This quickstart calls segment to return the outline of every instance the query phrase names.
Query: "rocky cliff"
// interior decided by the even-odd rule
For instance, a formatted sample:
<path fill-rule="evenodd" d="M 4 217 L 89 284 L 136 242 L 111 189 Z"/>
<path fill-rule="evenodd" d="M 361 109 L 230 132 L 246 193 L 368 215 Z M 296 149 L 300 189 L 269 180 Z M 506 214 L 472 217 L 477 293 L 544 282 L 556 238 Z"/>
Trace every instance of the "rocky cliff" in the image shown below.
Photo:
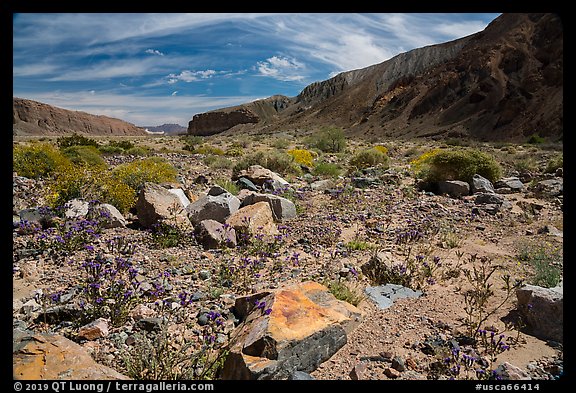
<path fill-rule="evenodd" d="M 89 114 L 84 112 L 67 110 L 35 101 L 13 97 L 13 135 L 65 135 L 74 133 L 97 136 L 102 135 L 146 135 L 145 130 L 130 123 L 117 119 L 108 117 Z"/>
<path fill-rule="evenodd" d="M 266 123 L 276 119 L 279 113 L 292 104 L 292 100 L 286 96 L 277 95 L 265 99 L 259 100 L 243 105 L 231 107 L 194 115 L 188 126 L 188 133 L 202 136 L 213 135 L 229 129 L 235 126 L 243 124 Z"/>
<path fill-rule="evenodd" d="M 369 136 L 410 137 L 469 137 L 482 140 L 524 141 L 526 137 L 535 133 L 551 139 L 560 139 L 563 134 L 563 28 L 560 16 L 553 14 L 514 14 L 503 14 L 488 25 L 484 31 L 450 42 L 416 49 L 396 56 L 382 63 L 362 69 L 345 72 L 325 81 L 312 83 L 296 97 L 285 100 L 285 106 L 276 115 L 249 125 L 236 125 L 229 127 L 227 133 L 243 132 L 289 131 L 297 129 L 310 131 L 329 124 L 344 128 L 350 134 Z M 249 108 L 255 103 L 248 103 L 234 108 Z M 227 112 L 226 109 L 211 112 Z"/>

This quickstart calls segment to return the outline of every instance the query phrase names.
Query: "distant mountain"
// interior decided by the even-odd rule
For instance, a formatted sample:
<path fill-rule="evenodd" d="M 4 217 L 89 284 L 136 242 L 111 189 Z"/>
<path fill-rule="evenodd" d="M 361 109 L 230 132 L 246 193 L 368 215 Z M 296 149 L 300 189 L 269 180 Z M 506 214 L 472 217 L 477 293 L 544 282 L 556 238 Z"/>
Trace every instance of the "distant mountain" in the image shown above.
<path fill-rule="evenodd" d="M 146 135 L 145 130 L 125 121 L 110 117 L 90 114 L 84 112 L 67 110 L 36 101 L 13 97 L 13 135 L 51 135 L 55 136 L 77 134 L 97 136 L 116 135 Z"/>
<path fill-rule="evenodd" d="M 162 133 L 170 135 L 186 134 L 187 132 L 187 128 L 183 126 L 176 124 L 161 124 L 163 125 L 155 126 L 148 126 L 142 127 L 153 133 Z"/>
<path fill-rule="evenodd" d="M 344 128 L 347 133 L 368 136 L 409 137 L 469 137 L 482 140 L 495 140 L 524 141 L 528 135 L 536 133 L 544 137 L 561 138 L 563 134 L 563 25 L 558 15 L 513 13 L 500 15 L 481 32 L 446 43 L 419 48 L 396 56 L 382 63 L 361 69 L 341 73 L 325 81 L 312 83 L 296 97 L 276 96 L 246 104 L 195 115 L 188 125 L 188 133 L 199 135 L 219 133 L 276 132 L 295 130 L 311 131 L 325 125 L 332 125 Z"/>

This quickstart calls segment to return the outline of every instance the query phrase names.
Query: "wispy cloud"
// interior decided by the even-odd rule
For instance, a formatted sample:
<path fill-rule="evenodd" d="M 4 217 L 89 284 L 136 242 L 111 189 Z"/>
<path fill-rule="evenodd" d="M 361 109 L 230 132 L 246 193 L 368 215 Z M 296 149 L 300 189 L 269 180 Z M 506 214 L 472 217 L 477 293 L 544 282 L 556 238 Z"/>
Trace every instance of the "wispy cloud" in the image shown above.
<path fill-rule="evenodd" d="M 165 54 L 158 50 L 154 49 L 147 49 L 146 48 L 145 53 L 153 55 L 164 56 Z"/>
<path fill-rule="evenodd" d="M 301 71 L 305 68 L 304 64 L 295 59 L 281 56 L 273 56 L 263 61 L 257 62 L 256 68 L 260 76 L 271 77 L 283 81 L 298 81 L 303 80 L 306 76 L 301 75 Z"/>
<path fill-rule="evenodd" d="M 173 74 L 175 73 L 170 74 L 166 77 L 169 84 L 173 84 L 180 81 L 188 83 L 210 78 L 217 74 L 218 72 L 214 70 L 209 69 L 207 70 L 195 71 L 185 70 L 177 74 Z"/>

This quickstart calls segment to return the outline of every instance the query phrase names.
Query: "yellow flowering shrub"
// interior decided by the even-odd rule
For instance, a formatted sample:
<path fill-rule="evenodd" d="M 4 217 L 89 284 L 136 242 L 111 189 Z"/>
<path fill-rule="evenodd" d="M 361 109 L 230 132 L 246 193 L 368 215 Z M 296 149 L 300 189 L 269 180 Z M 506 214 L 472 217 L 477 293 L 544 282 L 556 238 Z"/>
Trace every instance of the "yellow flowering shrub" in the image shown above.
<path fill-rule="evenodd" d="M 314 157 L 313 152 L 310 151 L 305 149 L 292 149 L 287 151 L 287 153 L 293 157 L 295 162 L 302 165 L 309 167 L 313 167 L 314 165 Z"/>

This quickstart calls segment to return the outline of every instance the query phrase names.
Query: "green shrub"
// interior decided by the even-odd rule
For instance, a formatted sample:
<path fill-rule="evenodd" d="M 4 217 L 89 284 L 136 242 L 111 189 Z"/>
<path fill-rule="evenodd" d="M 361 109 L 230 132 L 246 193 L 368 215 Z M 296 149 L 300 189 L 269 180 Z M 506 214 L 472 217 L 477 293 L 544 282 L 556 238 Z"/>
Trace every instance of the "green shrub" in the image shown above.
<path fill-rule="evenodd" d="M 341 173 L 342 169 L 339 165 L 331 163 L 324 162 L 320 162 L 313 168 L 312 173 L 313 175 L 323 177 L 330 177 L 334 178 L 338 177 Z"/>
<path fill-rule="evenodd" d="M 132 189 L 137 190 L 146 182 L 160 183 L 165 182 L 176 182 L 177 170 L 167 161 L 159 157 L 151 157 L 135 160 L 129 163 L 125 163 L 117 166 L 112 172 L 114 177 L 121 181 Z"/>
<path fill-rule="evenodd" d="M 445 180 L 457 180 L 471 182 L 474 174 L 478 174 L 493 182 L 497 180 L 501 177 L 502 171 L 500 164 L 491 156 L 478 150 L 468 149 L 462 149 L 444 150 L 438 149 L 426 153 L 412 162 L 417 169 L 417 177 L 424 179 L 425 181 L 434 182 Z"/>
<path fill-rule="evenodd" d="M 49 206 L 55 208 L 63 205 L 68 201 L 75 198 L 80 198 L 86 200 L 95 200 L 113 205 L 123 214 L 127 213 L 134 205 L 136 201 L 136 190 L 112 175 L 111 172 L 102 167 L 89 168 L 81 166 L 71 166 L 65 171 L 60 171 L 48 182 L 46 199 Z"/>
<path fill-rule="evenodd" d="M 224 154 L 227 156 L 232 157 L 239 157 L 243 155 L 244 155 L 244 151 L 242 147 L 236 146 L 231 146 L 226 150 Z"/>
<path fill-rule="evenodd" d="M 220 148 L 205 144 L 196 147 L 193 151 L 193 153 L 197 154 L 212 155 L 216 155 L 221 156 L 225 154 L 224 150 Z"/>
<path fill-rule="evenodd" d="M 223 179 L 221 178 L 215 180 L 215 183 L 230 193 L 237 196 L 240 190 L 238 186 L 233 182 L 227 179 Z"/>
<path fill-rule="evenodd" d="M 203 140 L 204 139 L 200 136 L 188 135 L 181 137 L 181 139 L 184 145 L 183 150 L 191 151 L 195 151 L 195 146 L 201 144 Z"/>
<path fill-rule="evenodd" d="M 64 170 L 72 164 L 69 159 L 53 146 L 47 143 L 35 143 L 29 146 L 22 146 L 18 145 L 13 148 L 13 171 L 17 172 L 19 176 L 36 179 L 45 178 L 60 170 Z"/>
<path fill-rule="evenodd" d="M 546 173 L 553 173 L 559 168 L 563 167 L 563 155 L 559 155 L 557 156 L 552 158 L 548 160 L 545 170 Z"/>
<path fill-rule="evenodd" d="M 89 145 L 75 145 L 62 149 L 62 153 L 68 158 L 76 165 L 83 165 L 93 167 L 100 167 L 104 168 L 107 167 L 107 163 L 105 161 L 102 157 L 100 151 L 95 146 Z"/>
<path fill-rule="evenodd" d="M 282 150 L 287 149 L 291 144 L 291 143 L 288 139 L 282 138 L 276 138 L 272 140 L 271 146 L 277 149 Z"/>
<path fill-rule="evenodd" d="M 562 275 L 563 256 L 560 248 L 554 248 L 550 243 L 532 244 L 524 243 L 518 251 L 517 257 L 520 261 L 528 263 L 533 269 L 533 274 L 529 281 L 530 284 L 549 288 L 555 287 L 560 282 Z"/>
<path fill-rule="evenodd" d="M 213 169 L 230 169 L 234 166 L 234 162 L 229 159 L 225 157 L 212 155 L 207 155 L 203 160 L 204 164 Z"/>
<path fill-rule="evenodd" d="M 349 164 L 354 167 L 358 169 L 362 169 L 379 165 L 388 168 L 389 164 L 388 156 L 383 153 L 379 150 L 373 148 L 369 149 L 363 150 L 356 154 L 350 159 Z"/>
<path fill-rule="evenodd" d="M 73 146 L 92 146 L 97 147 L 99 146 L 98 142 L 92 139 L 83 136 L 75 133 L 71 136 L 65 136 L 57 138 L 56 142 L 58 147 L 62 149 Z"/>
<path fill-rule="evenodd" d="M 148 156 L 150 153 L 149 149 L 142 147 L 136 146 L 124 151 L 127 153 L 125 154 L 136 156 Z"/>
<path fill-rule="evenodd" d="M 346 141 L 344 133 L 341 128 L 333 127 L 325 127 L 318 133 L 310 137 L 308 143 L 310 147 L 315 147 L 319 149 L 324 152 L 331 153 L 336 153 L 343 152 L 346 146 Z"/>
<path fill-rule="evenodd" d="M 530 144 L 541 144 L 545 142 L 545 140 L 542 136 L 541 138 L 537 133 L 534 133 L 528 138 L 527 143 Z"/>
<path fill-rule="evenodd" d="M 260 151 L 246 156 L 233 167 L 233 177 L 236 177 L 240 171 L 244 170 L 253 165 L 259 165 L 283 176 L 290 174 L 299 175 L 302 173 L 299 166 L 292 157 L 285 153 L 279 152 L 264 152 Z"/>
<path fill-rule="evenodd" d="M 121 149 L 126 151 L 131 149 L 135 147 L 134 143 L 130 142 L 132 141 L 124 140 L 120 140 L 122 141 L 110 141 L 108 142 L 108 146 L 113 147 L 117 147 Z"/>
<path fill-rule="evenodd" d="M 345 301 L 357 307 L 361 301 L 365 299 L 365 296 L 361 290 L 356 288 L 352 288 L 347 285 L 343 282 L 338 280 L 331 280 L 333 281 L 326 282 L 325 285 L 329 290 L 331 294 L 339 300 Z"/>
<path fill-rule="evenodd" d="M 120 147 L 116 146 L 104 145 L 105 146 L 100 146 L 98 149 L 102 154 L 107 155 L 121 154 L 124 153 L 124 149 Z"/>

